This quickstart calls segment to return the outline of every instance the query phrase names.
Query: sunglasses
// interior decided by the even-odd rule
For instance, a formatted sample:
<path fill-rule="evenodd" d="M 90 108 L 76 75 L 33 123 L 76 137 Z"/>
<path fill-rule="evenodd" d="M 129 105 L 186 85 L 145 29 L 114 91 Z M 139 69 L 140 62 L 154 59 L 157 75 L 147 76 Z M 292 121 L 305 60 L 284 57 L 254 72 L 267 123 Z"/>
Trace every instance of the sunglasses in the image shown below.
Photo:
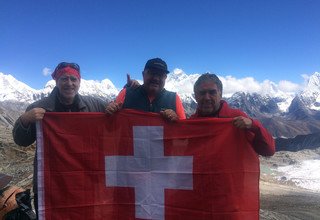
<path fill-rule="evenodd" d="M 214 90 L 202 90 L 197 92 L 202 96 L 206 95 L 207 93 L 212 96 L 217 95 L 218 91 L 217 93 L 217 90 L 213 89 Z"/>
<path fill-rule="evenodd" d="M 80 67 L 79 65 L 75 63 L 74 63 L 63 62 L 59 63 L 55 70 L 56 71 L 60 70 L 61 69 L 66 67 L 70 67 L 80 72 Z"/>

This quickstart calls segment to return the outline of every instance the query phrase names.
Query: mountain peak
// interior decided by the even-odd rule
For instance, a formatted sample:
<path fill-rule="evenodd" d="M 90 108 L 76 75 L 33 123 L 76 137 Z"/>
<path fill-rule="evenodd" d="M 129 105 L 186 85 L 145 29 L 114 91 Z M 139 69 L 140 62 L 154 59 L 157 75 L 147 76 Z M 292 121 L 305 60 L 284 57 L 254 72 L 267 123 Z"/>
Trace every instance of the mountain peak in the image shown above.
<path fill-rule="evenodd" d="M 320 89 L 320 74 L 319 72 L 315 72 L 314 74 L 310 76 L 307 86 L 307 88 L 309 88 L 314 89 L 319 91 Z"/>
<path fill-rule="evenodd" d="M 6 75 L 1 72 L 0 73 L 0 101 L 11 100 L 19 100 L 22 102 L 28 102 L 33 99 L 33 93 L 37 91 L 33 89 L 24 83 L 21 82 L 17 80 L 11 75 Z"/>
<path fill-rule="evenodd" d="M 182 75 L 186 73 L 181 69 L 177 68 L 175 68 L 172 73 L 174 75 Z"/>
<path fill-rule="evenodd" d="M 319 111 L 320 109 L 320 74 L 319 72 L 315 72 L 314 74 L 310 76 L 308 81 L 307 85 L 303 91 L 299 96 L 301 100 L 304 104 L 305 106 L 311 109 Z"/>
<path fill-rule="evenodd" d="M 177 69 L 174 69 L 173 73 L 168 74 L 166 81 L 165 87 L 167 90 L 176 92 L 180 94 L 181 95 L 189 95 L 193 94 L 193 86 L 195 82 L 200 75 L 198 74 L 192 74 L 188 75 L 181 69 L 175 68 Z"/>

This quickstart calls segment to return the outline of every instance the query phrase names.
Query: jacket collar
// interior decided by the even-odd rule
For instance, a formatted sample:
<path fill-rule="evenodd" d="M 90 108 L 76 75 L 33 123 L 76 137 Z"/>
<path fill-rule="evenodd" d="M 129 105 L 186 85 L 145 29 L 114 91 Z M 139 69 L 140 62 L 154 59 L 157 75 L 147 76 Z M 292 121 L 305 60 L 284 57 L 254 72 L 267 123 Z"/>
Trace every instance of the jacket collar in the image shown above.
<path fill-rule="evenodd" d="M 41 107 L 45 109 L 50 112 L 52 112 L 56 111 L 55 109 L 56 103 L 59 99 L 58 100 L 59 91 L 57 87 L 54 87 L 54 88 L 46 100 L 43 102 Z M 77 94 L 75 98 L 79 99 L 78 100 L 78 107 L 79 111 L 80 111 L 85 108 L 86 108 L 86 106 L 82 99 L 81 95 Z"/>

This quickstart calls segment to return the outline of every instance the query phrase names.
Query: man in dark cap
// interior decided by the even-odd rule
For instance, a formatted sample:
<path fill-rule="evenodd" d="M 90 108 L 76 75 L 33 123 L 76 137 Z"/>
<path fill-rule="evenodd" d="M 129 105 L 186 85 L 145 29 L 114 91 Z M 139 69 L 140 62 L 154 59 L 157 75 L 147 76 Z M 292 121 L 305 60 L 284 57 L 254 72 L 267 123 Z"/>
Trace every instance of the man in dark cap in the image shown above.
<path fill-rule="evenodd" d="M 171 121 L 175 121 L 179 119 L 185 119 L 185 114 L 183 106 L 180 97 L 176 93 L 168 91 L 164 89 L 165 81 L 169 72 L 167 66 L 166 62 L 159 58 L 155 58 L 148 60 L 142 73 L 143 77 L 143 85 L 139 86 L 136 88 L 125 88 L 121 91 L 116 99 L 116 102 L 112 102 L 108 105 L 106 109 L 106 113 L 111 115 L 112 114 L 123 108 L 135 109 L 148 112 L 152 112 L 159 113 L 165 118 Z"/>
<path fill-rule="evenodd" d="M 80 85 L 81 77 L 79 64 L 63 62 L 57 66 L 52 74 L 52 78 L 56 81 L 56 86 L 50 94 L 49 96 L 33 103 L 27 107 L 26 112 L 19 117 L 15 123 L 13 130 L 13 136 L 15 143 L 21 146 L 27 146 L 36 141 L 36 121 L 39 121 L 43 119 L 45 112 L 105 112 L 106 102 L 98 98 L 86 96 L 81 96 L 78 92 Z M 37 160 L 35 157 L 34 170 L 34 178 L 35 206 L 37 211 Z"/>

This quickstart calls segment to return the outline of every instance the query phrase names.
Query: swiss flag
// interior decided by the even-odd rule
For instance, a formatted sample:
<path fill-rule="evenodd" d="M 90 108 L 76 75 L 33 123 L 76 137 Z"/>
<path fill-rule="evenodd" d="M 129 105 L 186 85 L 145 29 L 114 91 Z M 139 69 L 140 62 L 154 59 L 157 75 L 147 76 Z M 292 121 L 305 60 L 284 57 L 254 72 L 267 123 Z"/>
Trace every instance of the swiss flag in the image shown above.
<path fill-rule="evenodd" d="M 167 122 L 157 114 L 140 112 L 132 110 L 123 110 L 110 117 L 101 113 L 47 113 L 38 128 L 37 139 L 39 213 L 39 219 L 57 220 L 66 219 L 76 220 L 101 219 L 196 219 L 235 219 L 244 220 L 259 219 L 259 159 L 247 139 L 245 131 L 234 127 L 231 123 L 232 119 L 199 119 L 185 120 L 174 123 Z"/>

